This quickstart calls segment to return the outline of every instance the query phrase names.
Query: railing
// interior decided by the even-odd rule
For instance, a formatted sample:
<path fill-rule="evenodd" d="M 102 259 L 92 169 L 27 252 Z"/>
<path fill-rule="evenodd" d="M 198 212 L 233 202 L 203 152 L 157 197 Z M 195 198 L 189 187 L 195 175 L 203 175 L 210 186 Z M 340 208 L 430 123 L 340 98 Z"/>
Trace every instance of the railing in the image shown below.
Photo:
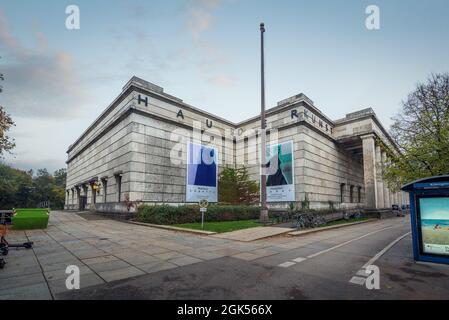
<path fill-rule="evenodd" d="M 41 202 L 37 204 L 37 208 L 50 208 L 50 201 L 45 201 Z"/>

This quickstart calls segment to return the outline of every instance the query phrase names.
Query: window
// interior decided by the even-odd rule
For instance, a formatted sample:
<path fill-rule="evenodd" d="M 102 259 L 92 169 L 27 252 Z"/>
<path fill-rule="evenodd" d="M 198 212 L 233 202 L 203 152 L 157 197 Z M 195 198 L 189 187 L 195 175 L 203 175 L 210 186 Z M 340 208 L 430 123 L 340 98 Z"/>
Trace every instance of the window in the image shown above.
<path fill-rule="evenodd" d="M 122 178 L 122 174 L 119 174 L 114 177 L 116 177 L 117 193 L 117 202 L 121 202 L 121 188 Z"/>
<path fill-rule="evenodd" d="M 354 191 L 354 187 L 352 184 L 350 187 L 350 203 L 354 203 L 354 199 L 353 195 Z"/>
<path fill-rule="evenodd" d="M 107 201 L 107 178 L 103 178 L 105 179 L 102 179 L 103 188 L 104 196 L 103 194 L 104 199 L 103 200 L 105 204 Z"/>
<path fill-rule="evenodd" d="M 340 202 L 343 203 L 344 203 L 344 192 L 345 184 L 343 183 L 341 184 L 340 185 Z"/>
<path fill-rule="evenodd" d="M 362 187 L 359 186 L 358 189 L 358 203 L 359 203 L 363 202 L 361 200 L 361 191 Z"/>

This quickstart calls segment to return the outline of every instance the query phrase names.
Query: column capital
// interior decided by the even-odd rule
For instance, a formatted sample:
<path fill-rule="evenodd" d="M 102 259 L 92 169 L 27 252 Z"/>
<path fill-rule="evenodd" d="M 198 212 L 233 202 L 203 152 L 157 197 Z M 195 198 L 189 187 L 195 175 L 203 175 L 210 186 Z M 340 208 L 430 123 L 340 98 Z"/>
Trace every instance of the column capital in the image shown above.
<path fill-rule="evenodd" d="M 359 137 L 363 140 L 368 139 L 374 138 L 377 136 L 373 133 L 368 133 L 370 134 L 366 134 Z"/>

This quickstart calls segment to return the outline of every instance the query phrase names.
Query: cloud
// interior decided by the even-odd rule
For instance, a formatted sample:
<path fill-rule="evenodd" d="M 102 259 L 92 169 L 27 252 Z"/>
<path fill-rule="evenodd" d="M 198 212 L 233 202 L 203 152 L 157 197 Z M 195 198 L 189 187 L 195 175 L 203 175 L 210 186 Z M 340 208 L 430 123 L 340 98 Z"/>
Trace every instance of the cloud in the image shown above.
<path fill-rule="evenodd" d="M 187 25 L 192 35 L 195 39 L 199 39 L 202 33 L 208 30 L 211 26 L 214 20 L 212 12 L 218 8 L 222 1 L 220 0 L 192 0 L 188 2 L 188 6 L 189 18 L 188 17 Z"/>
<path fill-rule="evenodd" d="M 5 164 L 13 167 L 19 169 L 27 171 L 31 169 L 36 172 L 39 169 L 45 168 L 51 173 L 61 168 L 65 168 L 66 164 L 59 159 L 23 159 L 19 160 L 15 159 L 13 160 L 1 161 Z"/>
<path fill-rule="evenodd" d="M 0 60 L 0 67 L 6 78 L 3 96 L 5 105 L 10 113 L 14 116 L 41 118 L 70 118 L 76 116 L 87 96 L 81 86 L 81 82 L 73 65 L 73 60 L 71 55 L 67 53 L 53 50 L 49 48 L 47 39 L 43 33 L 36 31 L 35 36 L 36 43 L 34 47 L 24 47 L 16 37 L 9 31 L 7 20 L 0 10 L 0 48 L 2 52 L 2 60 Z"/>
<path fill-rule="evenodd" d="M 229 64 L 230 60 L 224 51 L 210 41 L 205 37 L 205 33 L 211 29 L 216 21 L 213 13 L 226 2 L 230 2 L 230 0 L 191 0 L 187 2 L 187 26 L 193 41 L 193 51 L 198 52 L 197 57 L 197 66 L 201 77 L 205 80 L 215 85 L 228 87 L 234 84 L 235 77 L 224 74 L 219 70 Z"/>
<path fill-rule="evenodd" d="M 235 81 L 235 78 L 231 76 L 225 75 L 218 75 L 210 78 L 209 79 L 210 82 L 216 85 L 223 87 L 229 87 L 233 85 Z"/>

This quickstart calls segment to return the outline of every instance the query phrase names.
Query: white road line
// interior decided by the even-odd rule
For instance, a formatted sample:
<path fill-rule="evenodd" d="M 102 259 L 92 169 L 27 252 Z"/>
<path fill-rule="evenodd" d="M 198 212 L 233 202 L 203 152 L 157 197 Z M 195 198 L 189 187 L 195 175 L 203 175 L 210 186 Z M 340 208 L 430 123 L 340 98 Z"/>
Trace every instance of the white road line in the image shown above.
<path fill-rule="evenodd" d="M 349 282 L 355 284 L 360 285 L 364 285 L 366 280 L 365 278 L 361 277 L 354 276 L 354 278 L 353 276 Z"/>
<path fill-rule="evenodd" d="M 369 273 L 368 275 L 365 269 L 361 269 L 355 274 L 358 276 L 364 277 L 368 277 Z"/>
<path fill-rule="evenodd" d="M 299 257 L 291 261 L 287 261 L 278 265 L 280 267 L 288 268 L 289 267 L 296 264 L 307 260 L 308 259 L 313 258 L 324 253 L 334 250 L 350 243 L 371 235 L 388 229 L 395 228 L 397 227 L 395 226 L 390 226 L 377 230 L 373 231 L 362 236 L 350 240 L 330 248 L 305 257 Z"/>
<path fill-rule="evenodd" d="M 354 276 L 348 281 L 351 283 L 359 285 L 364 285 L 366 280 L 364 277 L 368 277 L 369 275 L 370 274 L 366 272 L 367 267 L 374 264 L 375 260 L 376 261 L 390 249 L 401 240 L 410 234 L 411 234 L 411 232 L 407 232 L 407 233 L 399 237 L 389 244 L 379 252 L 364 265 L 362 267 L 356 274 L 356 276 Z"/>
<path fill-rule="evenodd" d="M 372 232 L 366 234 L 357 238 L 353 239 L 350 240 L 325 250 L 323 250 L 314 254 L 307 256 L 308 259 L 313 258 L 320 255 L 331 251 L 346 245 L 353 242 L 361 239 L 371 235 L 388 229 L 395 228 L 394 226 L 390 226 L 382 229 L 376 230 Z"/>
<path fill-rule="evenodd" d="M 287 262 L 282 263 L 278 265 L 280 267 L 287 268 L 291 266 L 297 264 L 294 262 L 287 261 Z"/>
<path fill-rule="evenodd" d="M 362 269 L 366 269 L 369 265 L 373 265 L 375 261 L 376 261 L 383 255 L 392 247 L 401 240 L 405 237 L 412 233 L 411 232 L 407 232 L 407 233 L 401 236 L 392 242 L 383 249 L 367 262 L 362 268 Z"/>

